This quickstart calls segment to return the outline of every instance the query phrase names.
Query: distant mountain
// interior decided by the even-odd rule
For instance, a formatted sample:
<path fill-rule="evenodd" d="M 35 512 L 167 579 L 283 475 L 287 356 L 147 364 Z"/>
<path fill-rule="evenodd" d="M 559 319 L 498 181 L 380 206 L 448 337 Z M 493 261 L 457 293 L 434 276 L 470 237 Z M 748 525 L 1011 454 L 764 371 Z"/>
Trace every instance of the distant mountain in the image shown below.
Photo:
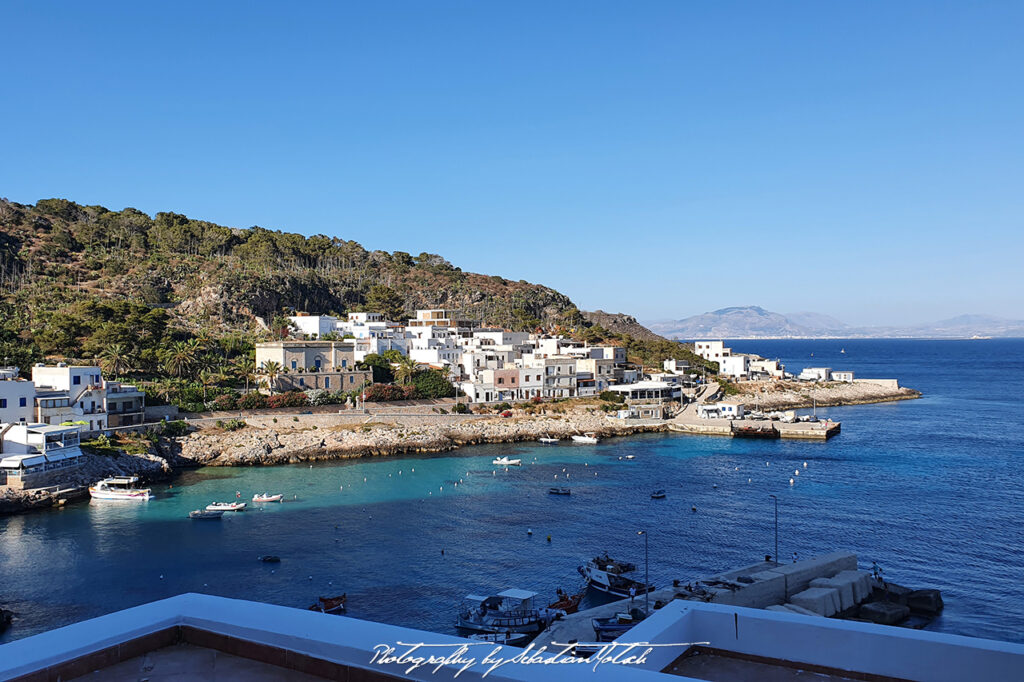
<path fill-rule="evenodd" d="M 1012 320 L 986 315 L 963 315 L 933 323 L 884 327 L 852 327 L 831 316 L 812 312 L 782 314 L 767 311 L 757 305 L 725 308 L 675 321 L 652 322 L 647 325 L 651 330 L 668 338 L 685 339 L 794 338 L 958 338 L 985 337 L 1024 337 L 1024 320 Z"/>

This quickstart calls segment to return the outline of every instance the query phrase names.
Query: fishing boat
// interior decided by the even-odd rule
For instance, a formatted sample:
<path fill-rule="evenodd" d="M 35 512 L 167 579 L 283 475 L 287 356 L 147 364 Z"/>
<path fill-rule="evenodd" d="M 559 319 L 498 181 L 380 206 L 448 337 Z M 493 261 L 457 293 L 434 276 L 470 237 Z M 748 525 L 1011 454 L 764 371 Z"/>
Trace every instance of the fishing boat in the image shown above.
<path fill-rule="evenodd" d="M 546 437 L 542 437 L 537 440 L 542 443 L 549 444 L 553 444 L 558 443 L 560 439 L 556 438 Z"/>
<path fill-rule="evenodd" d="M 344 613 L 346 609 L 347 593 L 334 597 L 319 597 L 316 603 L 308 607 L 308 610 L 314 611 L 318 611 L 322 613 L 339 615 Z"/>
<path fill-rule="evenodd" d="M 571 437 L 572 441 L 577 443 L 584 444 L 594 444 L 598 443 L 598 438 L 595 433 L 589 432 L 583 435 L 572 435 Z"/>
<path fill-rule="evenodd" d="M 651 492 L 651 499 L 666 499 L 666 491 L 663 489 L 659 489 Z"/>
<path fill-rule="evenodd" d="M 258 561 L 266 563 L 280 563 L 281 559 L 275 555 L 261 555 L 257 557 Z"/>
<path fill-rule="evenodd" d="M 488 597 L 477 595 L 466 595 L 464 607 L 460 610 L 456 626 L 461 629 L 492 633 L 535 633 L 540 631 L 556 617 L 555 613 L 548 610 L 535 608 L 533 603 L 536 593 L 518 589 L 508 589 L 498 594 Z"/>
<path fill-rule="evenodd" d="M 605 618 L 595 618 L 591 619 L 593 629 L 594 629 L 597 641 L 602 642 L 614 641 L 640 622 L 646 617 L 641 609 L 635 608 L 629 613 L 618 613 L 611 617 Z"/>
<path fill-rule="evenodd" d="M 616 561 L 606 554 L 591 560 L 577 569 L 587 582 L 589 586 L 599 591 L 618 597 L 629 597 L 631 588 L 635 589 L 635 594 L 641 595 L 654 590 L 654 586 L 626 577 L 626 574 L 636 571 L 636 565 L 626 562 Z"/>
<path fill-rule="evenodd" d="M 223 511 L 194 510 L 189 513 L 189 518 L 195 520 L 214 520 L 221 519 L 224 513 Z"/>
<path fill-rule="evenodd" d="M 548 605 L 548 608 L 562 613 L 567 615 L 577 612 L 580 603 L 586 592 L 586 586 L 579 593 L 570 595 L 559 588 L 556 590 L 557 600 Z"/>
<path fill-rule="evenodd" d="M 215 502 L 206 506 L 206 511 L 219 511 L 223 512 L 228 511 L 237 512 L 244 511 L 246 507 L 246 503 L 242 502 Z"/>
<path fill-rule="evenodd" d="M 153 498 L 150 488 L 135 488 L 140 479 L 138 476 L 116 476 L 104 479 L 89 487 L 90 498 L 104 500 L 121 500 L 144 501 Z"/>
<path fill-rule="evenodd" d="M 255 503 L 283 502 L 283 494 L 273 494 L 265 493 L 263 494 L 254 494 L 252 501 Z"/>
<path fill-rule="evenodd" d="M 550 487 L 548 493 L 554 495 L 571 495 L 571 490 L 567 487 Z"/>
<path fill-rule="evenodd" d="M 522 462 L 521 459 L 511 459 L 506 456 L 501 456 L 503 457 L 495 458 L 492 462 L 492 464 L 500 466 L 521 466 Z"/>
<path fill-rule="evenodd" d="M 485 642 L 513 646 L 518 646 L 526 643 L 531 637 L 531 633 L 501 632 L 487 632 L 483 633 L 475 633 L 468 635 L 468 639 L 480 642 Z"/>

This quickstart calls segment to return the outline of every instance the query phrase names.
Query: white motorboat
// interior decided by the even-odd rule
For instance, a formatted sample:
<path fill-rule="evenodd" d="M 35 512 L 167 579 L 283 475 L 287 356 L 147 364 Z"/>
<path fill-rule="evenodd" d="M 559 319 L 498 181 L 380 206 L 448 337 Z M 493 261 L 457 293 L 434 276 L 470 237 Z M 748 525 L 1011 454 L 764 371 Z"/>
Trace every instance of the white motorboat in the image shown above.
<path fill-rule="evenodd" d="M 548 609 L 539 609 L 534 607 L 533 601 L 538 593 L 517 589 L 508 589 L 496 595 L 485 597 L 478 595 L 468 595 L 465 599 L 465 605 L 460 611 L 456 626 L 462 629 L 490 633 L 538 633 L 557 616 L 554 612 Z"/>
<path fill-rule="evenodd" d="M 515 646 L 519 646 L 526 643 L 531 637 L 531 633 L 499 632 L 489 632 L 487 633 L 475 633 L 468 636 L 469 639 L 479 642 L 486 642 L 504 645 Z"/>
<path fill-rule="evenodd" d="M 230 511 L 235 512 L 244 511 L 247 506 L 245 502 L 215 502 L 206 506 L 206 511 L 218 511 L 223 512 Z"/>
<path fill-rule="evenodd" d="M 254 494 L 252 501 L 255 503 L 282 502 L 283 500 L 283 494 L 278 494 L 274 495 L 267 493 L 262 494 Z"/>
<path fill-rule="evenodd" d="M 560 439 L 548 437 L 542 437 L 537 440 L 542 443 L 548 444 L 552 444 L 559 443 Z"/>
<path fill-rule="evenodd" d="M 150 488 L 135 488 L 140 479 L 138 476 L 117 476 L 102 480 L 89 487 L 90 496 L 94 499 L 107 500 L 123 500 L 144 501 L 153 498 Z"/>
<path fill-rule="evenodd" d="M 194 510 L 189 513 L 189 518 L 195 520 L 215 520 L 219 519 L 223 516 L 224 512 L 222 511 Z"/>
<path fill-rule="evenodd" d="M 492 462 L 492 464 L 502 466 L 521 466 L 522 462 L 521 459 L 511 459 L 506 456 L 501 456 L 503 457 L 495 458 Z"/>
<path fill-rule="evenodd" d="M 591 432 L 589 432 L 583 435 L 575 435 L 571 436 L 572 441 L 577 443 L 584 444 L 596 444 L 599 440 L 596 434 Z"/>
<path fill-rule="evenodd" d="M 625 577 L 625 574 L 633 572 L 636 568 L 635 564 L 613 560 L 607 554 L 602 557 L 596 557 L 582 566 L 578 567 L 578 571 L 586 580 L 589 586 L 601 592 L 620 597 L 629 597 L 631 588 L 635 588 L 635 594 L 641 595 L 654 589 L 653 585 L 645 585 L 641 582 Z"/>

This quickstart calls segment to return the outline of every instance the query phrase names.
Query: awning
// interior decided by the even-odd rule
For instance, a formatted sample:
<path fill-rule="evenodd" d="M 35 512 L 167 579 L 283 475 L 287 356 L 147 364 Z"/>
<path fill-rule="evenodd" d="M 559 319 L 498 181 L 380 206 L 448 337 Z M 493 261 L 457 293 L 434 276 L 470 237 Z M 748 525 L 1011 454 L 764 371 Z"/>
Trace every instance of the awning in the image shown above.
<path fill-rule="evenodd" d="M 45 464 L 47 460 L 44 456 L 33 454 L 23 454 L 21 455 L 15 455 L 6 457 L 0 460 L 0 468 L 14 469 L 25 468 Z"/>

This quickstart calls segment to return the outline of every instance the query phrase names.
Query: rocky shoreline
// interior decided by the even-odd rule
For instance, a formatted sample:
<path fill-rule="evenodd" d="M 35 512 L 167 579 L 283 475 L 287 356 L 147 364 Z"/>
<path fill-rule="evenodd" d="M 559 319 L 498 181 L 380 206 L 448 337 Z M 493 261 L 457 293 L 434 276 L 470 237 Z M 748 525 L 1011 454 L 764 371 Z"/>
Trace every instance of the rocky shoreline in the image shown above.
<path fill-rule="evenodd" d="M 922 397 L 920 392 L 910 388 L 870 382 L 842 383 L 837 382 L 807 385 L 799 382 L 760 382 L 756 384 L 739 384 L 739 394 L 728 396 L 724 399 L 743 402 L 750 408 L 756 406 L 763 411 L 776 411 L 818 407 L 841 406 L 882 403 L 916 399 Z"/>

